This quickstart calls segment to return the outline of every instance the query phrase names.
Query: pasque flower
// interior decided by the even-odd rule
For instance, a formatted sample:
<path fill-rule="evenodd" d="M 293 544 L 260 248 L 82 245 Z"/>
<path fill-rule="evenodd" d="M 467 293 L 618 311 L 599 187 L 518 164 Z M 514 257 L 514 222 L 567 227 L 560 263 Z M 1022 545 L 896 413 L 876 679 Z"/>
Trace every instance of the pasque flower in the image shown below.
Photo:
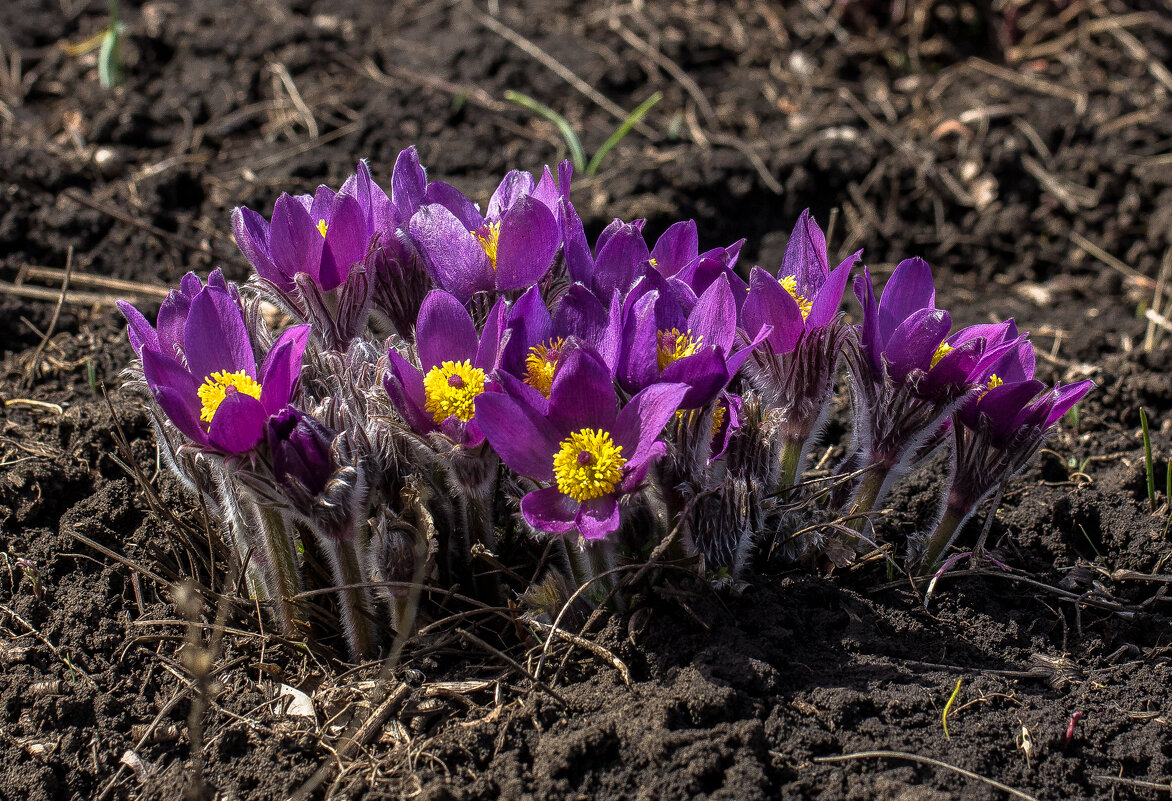
<path fill-rule="evenodd" d="M 690 288 L 672 279 L 666 279 L 654 270 L 648 270 L 627 296 L 616 375 L 624 391 L 634 392 L 656 383 L 680 382 L 689 385 L 689 392 L 681 403 L 681 408 L 700 408 L 716 398 L 738 371 L 746 358 L 771 329 L 765 326 L 748 345 L 734 350 L 737 339 L 737 319 L 735 299 L 727 277 L 722 275 L 698 298 L 693 300 Z"/>
<path fill-rule="evenodd" d="M 849 274 L 862 252 L 855 252 L 831 271 L 824 234 L 807 210 L 802 213 L 789 238 L 782 265 L 775 276 L 757 266 L 751 271 L 748 295 L 741 308 L 742 327 L 753 334 L 770 327 L 771 331 L 753 355 L 752 381 L 765 396 L 773 412 L 781 448 L 779 482 L 784 489 L 795 481 L 806 450 L 825 421 L 841 351 L 850 334 L 838 310 Z"/>
<path fill-rule="evenodd" d="M 582 346 L 565 355 L 563 365 L 553 380 L 547 409 L 534 408 L 523 396 L 507 393 L 490 393 L 479 399 L 479 422 L 491 445 L 511 469 L 522 475 L 551 485 L 524 495 L 520 506 L 526 522 L 538 529 L 559 534 L 575 530 L 587 540 L 602 539 L 620 526 L 619 499 L 639 489 L 652 462 L 665 452 L 665 445 L 657 438 L 689 389 L 683 384 L 656 384 L 641 391 L 620 409 L 608 368 L 597 354 Z"/>
<path fill-rule="evenodd" d="M 170 296 L 161 307 L 158 328 L 152 329 L 139 312 L 126 304 L 119 304 L 129 322 L 131 340 L 141 356 L 146 383 L 166 417 L 190 440 L 230 454 L 249 451 L 261 440 L 266 419 L 287 407 L 296 386 L 309 333 L 309 325 L 290 327 L 275 341 L 258 368 L 240 307 L 220 275 L 214 273 L 207 286 L 195 291 L 200 281 L 192 275 L 184 279 L 183 288 Z"/>
<path fill-rule="evenodd" d="M 424 201 L 409 221 L 409 230 L 438 286 L 465 303 L 477 292 L 502 292 L 526 289 L 536 284 L 550 268 L 561 243 L 561 235 L 556 216 L 559 196 L 569 192 L 569 172 L 564 170 L 563 185 L 558 188 L 547 167 L 536 185 L 530 173 L 514 170 L 507 174 L 491 197 L 486 213 L 482 215 L 476 204 L 452 187 L 442 182 L 433 182 L 427 186 Z"/>
<path fill-rule="evenodd" d="M 476 447 L 484 438 L 478 423 L 478 407 L 483 395 L 493 384 L 492 373 L 496 369 L 506 309 L 505 300 L 499 299 L 489 313 L 483 330 L 479 335 L 466 307 L 450 293 L 435 289 L 423 300 L 416 328 L 416 342 L 422 370 L 417 368 L 392 347 L 389 351 L 389 371 L 384 380 L 384 386 L 393 403 L 409 425 L 420 435 L 438 431 L 464 447 Z"/>
<path fill-rule="evenodd" d="M 586 287 L 604 304 L 609 304 L 616 292 L 623 298 L 650 262 L 650 253 L 642 234 L 645 220 L 629 222 L 615 219 L 599 234 L 592 254 L 585 235 L 583 223 L 566 195 L 560 201 L 559 216 L 564 244 L 565 266 L 569 279 Z"/>
<path fill-rule="evenodd" d="M 920 564 L 921 572 L 929 572 L 934 568 L 965 522 L 991 492 L 1026 466 L 1035 456 L 1051 430 L 1068 410 L 1090 391 L 1094 383 L 1088 380 L 1068 385 L 1056 385 L 1047 392 L 1044 384 L 1034 378 L 1034 352 L 1027 340 L 1016 341 L 987 367 L 980 393 L 966 402 L 953 414 L 953 453 L 949 490 L 944 494 L 937 522 L 929 538 Z"/>
<path fill-rule="evenodd" d="M 377 232 L 392 232 L 396 226 L 395 210 L 385 192 L 374 183 L 365 162 L 359 162 L 356 173 L 346 181 L 338 193 L 321 185 L 313 195 L 282 195 L 276 200 L 271 222 L 255 211 L 241 206 L 233 210 L 233 227 L 237 243 L 259 275 L 284 292 L 292 292 L 299 274 L 304 274 L 325 293 L 334 290 L 346 282 L 354 265 L 364 263 L 373 238 Z"/>
<path fill-rule="evenodd" d="M 268 419 L 265 429 L 265 434 L 271 457 L 274 477 L 282 485 L 296 489 L 302 489 L 311 496 L 320 495 L 333 473 L 333 466 L 330 454 L 330 447 L 336 435 L 313 417 L 289 406 Z"/>

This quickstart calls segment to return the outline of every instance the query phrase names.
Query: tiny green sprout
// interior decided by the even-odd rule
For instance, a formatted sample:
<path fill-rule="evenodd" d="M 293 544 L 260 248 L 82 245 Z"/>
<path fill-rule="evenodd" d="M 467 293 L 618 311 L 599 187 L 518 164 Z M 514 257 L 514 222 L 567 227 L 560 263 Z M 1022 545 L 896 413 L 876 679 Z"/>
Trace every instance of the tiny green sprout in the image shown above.
<path fill-rule="evenodd" d="M 1074 404 L 1070 409 L 1065 416 L 1068 425 L 1077 432 L 1079 429 L 1080 420 L 1079 411 L 1079 404 Z"/>
<path fill-rule="evenodd" d="M 947 740 L 951 739 L 947 723 L 948 715 L 959 693 L 963 677 L 958 679 L 954 689 L 944 708 L 942 715 L 942 726 Z"/>
<path fill-rule="evenodd" d="M 565 117 L 536 99 L 517 91 L 507 90 L 504 95 L 505 99 L 518 105 L 542 117 L 555 125 L 569 149 L 570 160 L 576 170 L 583 171 L 589 176 L 596 175 L 605 158 L 613 148 L 621 142 L 639 122 L 663 97 L 661 92 L 656 91 L 627 116 L 587 162 L 581 140 Z"/>
<path fill-rule="evenodd" d="M 1147 491 L 1150 509 L 1153 513 L 1157 507 L 1156 499 L 1155 480 L 1153 458 L 1151 443 L 1149 421 L 1145 410 L 1141 406 L 1139 412 L 1140 416 L 1144 454 Z"/>
<path fill-rule="evenodd" d="M 98 59 L 99 81 L 102 87 L 107 89 L 122 85 L 125 79 L 124 66 L 122 56 L 121 38 L 125 27 L 119 18 L 117 0 L 108 0 L 108 8 L 110 21 L 102 36 Z"/>
<path fill-rule="evenodd" d="M 95 396 L 99 394 L 99 388 L 96 371 L 96 366 L 94 360 L 91 358 L 87 358 L 86 363 L 87 377 L 87 381 L 90 388 L 91 392 Z"/>
<path fill-rule="evenodd" d="M 459 114 L 463 109 L 467 103 L 469 96 L 467 92 L 461 92 L 453 96 L 450 109 L 453 115 Z"/>

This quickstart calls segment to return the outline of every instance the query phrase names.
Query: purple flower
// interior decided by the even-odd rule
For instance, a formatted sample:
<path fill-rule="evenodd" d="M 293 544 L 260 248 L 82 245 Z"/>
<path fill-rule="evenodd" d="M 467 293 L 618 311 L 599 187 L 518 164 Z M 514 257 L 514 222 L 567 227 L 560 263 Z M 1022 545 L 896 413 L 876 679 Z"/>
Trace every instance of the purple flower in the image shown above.
<path fill-rule="evenodd" d="M 550 268 L 562 241 L 557 219 L 558 198 L 568 190 L 569 173 L 564 171 L 563 186 L 558 190 L 547 167 L 537 185 L 529 173 L 513 170 L 506 175 L 492 196 L 486 214 L 482 215 L 475 203 L 442 181 L 427 185 L 424 202 L 412 217 L 408 227 L 438 285 L 464 303 L 478 292 L 502 292 L 526 289 L 536 284 Z"/>
<path fill-rule="evenodd" d="M 990 493 L 1024 468 L 1036 455 L 1052 427 L 1094 386 L 1089 380 L 1069 385 L 1056 385 L 1047 393 L 1044 384 L 1034 378 L 1034 352 L 1028 341 L 1016 341 L 988 367 L 983 390 L 959 408 L 954 415 L 952 472 L 949 487 L 943 498 L 937 522 L 927 542 L 921 565 L 922 574 L 933 570 L 965 522 Z"/>
<path fill-rule="evenodd" d="M 776 278 L 759 267 L 754 267 L 750 274 L 749 293 L 741 309 L 744 329 L 755 334 L 768 324 L 773 330 L 766 340 L 776 355 L 793 352 L 802 334 L 827 327 L 836 317 L 850 271 L 861 255 L 861 250 L 848 257 L 831 272 L 829 265 L 825 237 L 807 209 L 802 214 L 788 242 L 782 266 Z"/>
<path fill-rule="evenodd" d="M 728 247 L 718 247 L 700 254 L 697 226 L 693 220 L 672 224 L 657 241 L 650 254 L 649 263 L 665 277 L 678 279 L 689 286 L 698 297 L 722 275 L 727 276 L 734 293 L 739 309 L 747 294 L 748 286 L 735 272 L 735 266 L 745 239 L 740 240 Z"/>
<path fill-rule="evenodd" d="M 119 304 L 130 323 L 131 339 L 142 358 L 144 378 L 157 403 L 176 428 L 193 441 L 229 453 L 249 452 L 263 437 L 266 419 L 287 407 L 297 383 L 309 333 L 309 325 L 291 327 L 276 340 L 258 368 L 240 307 L 227 288 L 220 286 L 223 276 L 210 278 L 207 286 L 193 293 L 198 280 L 184 279 L 184 288 L 173 293 L 163 304 L 172 310 L 165 315 L 160 311 L 159 328 L 152 330 L 139 313 L 125 304 Z"/>
<path fill-rule="evenodd" d="M 726 277 L 716 280 L 698 299 L 690 300 L 691 289 L 674 279 L 665 279 L 653 270 L 647 272 L 627 297 L 616 376 L 625 391 L 634 392 L 656 383 L 685 383 L 691 388 L 681 404 L 681 408 L 700 408 L 718 396 L 756 346 L 770 332 L 766 326 L 749 345 L 733 352 L 737 336 L 737 315 L 733 292 Z"/>
<path fill-rule="evenodd" d="M 415 367 L 393 348 L 389 350 L 389 371 L 384 380 L 384 386 L 393 403 L 409 425 L 421 435 L 439 431 L 463 447 L 474 447 L 484 440 L 479 423 L 479 405 L 485 391 L 492 388 L 491 374 L 497 366 L 505 313 L 505 300 L 499 299 L 490 312 L 482 332 L 478 334 L 470 314 L 461 302 L 444 290 L 434 290 L 423 300 L 416 328 L 416 342 L 422 370 Z"/>
<path fill-rule="evenodd" d="M 627 223 L 615 218 L 599 235 L 592 255 L 588 245 L 581 219 L 566 195 L 560 202 L 560 220 L 564 245 L 564 253 L 567 273 L 571 281 L 584 285 L 603 303 L 609 303 L 616 292 L 624 297 L 649 263 L 650 254 L 642 234 L 644 219 Z"/>
<path fill-rule="evenodd" d="M 743 401 L 740 396 L 727 393 L 722 393 L 718 399 L 713 411 L 711 429 L 711 441 L 709 463 L 717 460 L 727 451 L 730 441 L 739 431 L 741 427 Z"/>
<path fill-rule="evenodd" d="M 269 418 L 265 427 L 265 437 L 271 454 L 274 477 L 284 486 L 303 489 L 312 496 L 320 495 L 334 472 L 330 451 L 336 432 L 329 430 L 314 418 L 292 407 L 287 407 Z"/>
<path fill-rule="evenodd" d="M 346 282 L 354 265 L 363 264 L 376 231 L 394 231 L 396 214 L 390 199 L 372 180 L 366 162 L 360 162 L 355 175 L 351 176 L 337 193 L 321 185 L 314 195 L 291 196 L 283 193 L 275 203 L 271 223 L 255 211 L 241 206 L 233 210 L 233 226 L 237 244 L 260 276 L 284 292 L 293 292 L 297 275 L 304 274 L 325 293 L 334 290 Z"/>
<path fill-rule="evenodd" d="M 559 299 L 552 315 L 546 305 L 537 286 L 528 290 L 510 308 L 506 322 L 507 340 L 503 346 L 500 365 L 502 370 L 518 378 L 547 398 L 563 356 L 571 349 L 574 341 L 585 342 L 596 348 L 609 366 L 614 363 L 619 348 L 617 326 L 611 322 L 618 317 L 618 300 L 612 300 L 613 313 L 609 314 L 600 301 L 581 284 L 573 284 Z"/>
<path fill-rule="evenodd" d="M 479 422 L 489 441 L 505 463 L 518 474 L 552 485 L 526 494 L 520 505 L 526 522 L 538 529 L 559 534 L 576 530 L 587 540 L 601 539 L 618 529 L 620 522 L 618 499 L 639 489 L 652 462 L 665 452 L 665 445 L 657 438 L 689 389 L 682 384 L 656 384 L 635 395 L 620 411 L 609 369 L 597 355 L 582 347 L 568 354 L 552 385 L 547 411 L 537 410 L 520 397 L 500 392 L 482 396 L 479 403 Z"/>

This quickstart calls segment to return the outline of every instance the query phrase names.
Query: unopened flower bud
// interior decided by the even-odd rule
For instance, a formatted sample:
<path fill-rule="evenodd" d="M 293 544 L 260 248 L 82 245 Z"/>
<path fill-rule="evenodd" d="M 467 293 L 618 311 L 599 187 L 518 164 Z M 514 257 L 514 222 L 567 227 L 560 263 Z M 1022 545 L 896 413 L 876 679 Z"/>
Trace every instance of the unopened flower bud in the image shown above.
<path fill-rule="evenodd" d="M 274 475 L 281 484 L 288 486 L 297 484 L 313 495 L 319 495 L 325 487 L 333 472 L 330 448 L 336 434 L 312 417 L 289 406 L 268 419 L 266 426 L 266 438 L 271 452 Z"/>

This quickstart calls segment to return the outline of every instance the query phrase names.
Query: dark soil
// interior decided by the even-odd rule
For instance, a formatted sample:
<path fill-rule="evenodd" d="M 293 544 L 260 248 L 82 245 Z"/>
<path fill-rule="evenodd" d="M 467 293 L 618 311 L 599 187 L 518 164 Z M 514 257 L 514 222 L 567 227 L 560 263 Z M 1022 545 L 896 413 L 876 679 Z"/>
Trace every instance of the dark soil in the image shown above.
<path fill-rule="evenodd" d="M 1168 502 L 1162 491 L 1172 444 L 1172 334 L 1143 317 L 1172 268 L 1172 11 L 1166 2 L 1033 2 L 1010 17 L 984 2 L 843 3 L 691 2 L 503 2 L 496 18 L 481 4 L 280 1 L 123 4 L 127 85 L 109 91 L 98 84 L 96 55 L 65 52 L 106 25 L 104 2 L 9 0 L 0 11 L 0 281 L 0 799 L 180 798 L 195 774 L 191 738 L 200 736 L 208 793 L 223 799 L 286 798 L 304 786 L 312 798 L 609 799 L 927 799 L 1007 797 L 990 785 L 911 758 L 839 755 L 892 750 L 949 763 L 1041 799 L 1167 797 L 1172 771 Z M 630 687 L 600 653 L 558 642 L 542 670 L 555 698 L 495 654 L 446 633 L 414 643 L 388 686 L 410 688 L 360 750 L 335 757 L 344 725 L 372 701 L 379 665 L 352 670 L 263 633 L 254 609 L 232 607 L 214 659 L 215 698 L 198 733 L 190 729 L 191 665 L 169 583 L 206 572 L 166 516 L 155 515 L 119 461 L 114 416 L 167 508 L 197 531 L 201 515 L 156 464 L 153 436 L 139 400 L 115 388 L 131 354 L 120 319 L 93 276 L 136 281 L 143 304 L 189 269 L 246 275 L 230 235 L 229 210 L 239 203 L 269 211 L 277 193 L 340 183 L 362 156 L 385 182 L 396 151 L 414 142 L 432 173 L 482 198 L 509 167 L 536 169 L 563 156 L 556 129 L 501 99 L 506 88 L 526 92 L 567 116 L 592 152 L 617 124 L 610 114 L 497 31 L 518 33 L 625 110 L 659 89 L 666 99 L 609 157 L 597 178 L 576 181 L 574 198 L 596 232 L 611 216 L 646 217 L 652 237 L 677 218 L 695 217 L 708 247 L 748 236 L 743 263 L 777 264 L 794 219 L 805 206 L 832 225 L 831 250 L 843 254 L 863 245 L 873 272 L 919 254 L 939 268 L 940 302 L 962 324 L 1011 315 L 1034 335 L 1044 380 L 1095 379 L 1098 385 L 1040 460 L 1008 488 L 988 535 L 1013 577 L 987 567 L 943 579 L 928 607 L 906 584 L 890 585 L 880 562 L 833 574 L 754 572 L 740 596 L 687 587 L 649 598 L 633 615 L 600 620 L 586 635 L 630 668 Z M 942 466 L 915 477 L 891 499 L 888 533 L 910 533 L 930 520 Z M 1150 509 L 1138 420 L 1141 406 L 1152 420 L 1158 508 Z M 72 248 L 74 289 L 53 320 L 59 286 L 41 282 L 28 266 L 64 267 Z M 318 720 L 281 714 L 281 683 L 311 692 Z M 533 671 L 541 648 L 496 636 L 496 646 Z"/>

